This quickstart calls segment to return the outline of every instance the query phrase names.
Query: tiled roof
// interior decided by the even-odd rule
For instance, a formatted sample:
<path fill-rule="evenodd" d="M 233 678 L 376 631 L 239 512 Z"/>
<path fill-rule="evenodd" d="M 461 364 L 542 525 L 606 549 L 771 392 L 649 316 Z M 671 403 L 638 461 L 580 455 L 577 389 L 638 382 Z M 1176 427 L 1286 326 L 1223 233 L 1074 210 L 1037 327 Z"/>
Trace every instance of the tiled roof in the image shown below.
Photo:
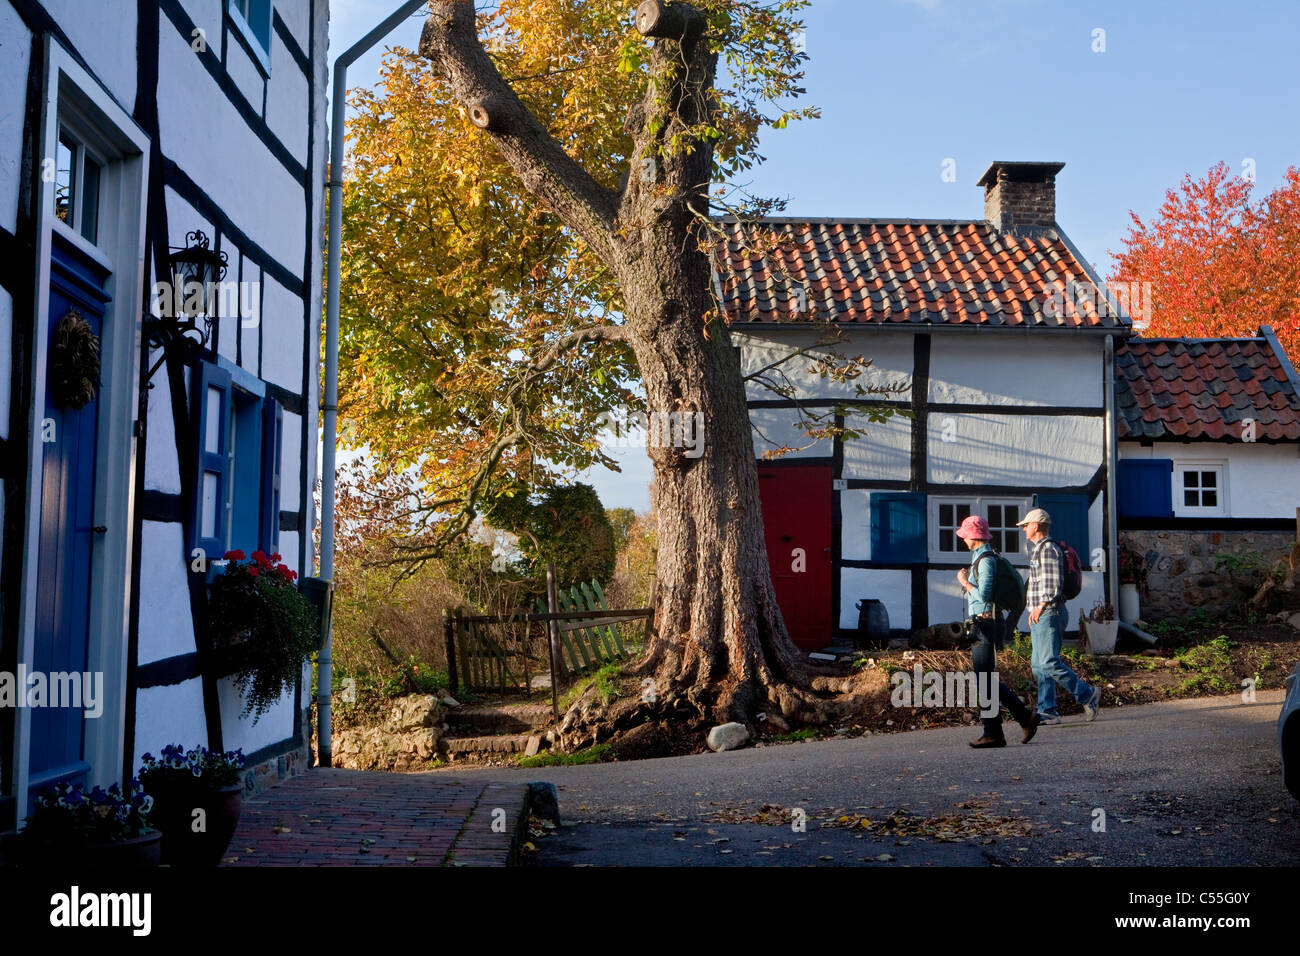
<path fill-rule="evenodd" d="M 1091 277 L 1063 237 L 1053 228 L 1026 235 L 999 232 L 985 221 L 852 220 L 848 221 L 767 220 L 743 229 L 730 217 L 718 223 L 728 237 L 715 245 L 715 263 L 729 321 L 781 323 L 828 317 L 844 323 L 981 325 L 1010 327 L 1128 329 L 1130 323 L 1101 296 L 1065 295 L 1072 283 L 1093 289 Z M 778 247 L 763 246 L 762 232 L 786 237 Z M 1064 307 L 1052 312 L 1053 291 Z"/>
<path fill-rule="evenodd" d="M 1115 347 L 1117 432 L 1119 439 L 1214 439 L 1243 440 L 1244 419 L 1254 419 L 1256 440 L 1300 440 L 1300 395 L 1269 338 L 1155 339 L 1131 338 Z"/>

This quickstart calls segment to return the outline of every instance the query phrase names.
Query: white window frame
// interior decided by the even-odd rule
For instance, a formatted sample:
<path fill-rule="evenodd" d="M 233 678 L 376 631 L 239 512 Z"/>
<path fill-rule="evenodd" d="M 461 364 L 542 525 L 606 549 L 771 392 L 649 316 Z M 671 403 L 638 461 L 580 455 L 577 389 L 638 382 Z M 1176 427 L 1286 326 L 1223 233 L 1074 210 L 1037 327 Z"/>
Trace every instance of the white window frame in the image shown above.
<path fill-rule="evenodd" d="M 960 562 L 966 550 L 964 545 L 960 545 L 960 550 L 945 551 L 940 548 L 940 534 L 943 529 L 940 525 L 939 515 L 940 507 L 945 505 L 968 506 L 971 514 L 979 514 L 977 498 L 969 498 L 947 496 L 931 498 L 928 503 L 927 525 L 928 531 L 928 542 L 931 562 Z M 956 538 L 953 544 L 957 547 Z M 959 521 L 954 529 L 960 525 Z"/>
<path fill-rule="evenodd" d="M 1014 497 L 1006 498 L 979 498 L 979 512 L 988 522 L 989 518 L 989 507 L 994 506 L 1013 506 L 1018 508 L 1018 516 L 1022 519 L 1031 506 L 1031 499 Z M 1015 552 L 1008 551 L 1004 548 L 1001 553 L 1005 554 L 1012 563 L 1027 563 L 1026 549 L 1021 544 Z M 1000 526 L 1000 530 L 1007 531 L 1018 536 L 1019 530 L 1016 526 L 1010 529 Z M 994 526 L 990 520 L 990 529 Z"/>
<path fill-rule="evenodd" d="M 987 522 L 989 505 L 1013 505 L 1018 507 L 1022 518 L 1032 506 L 1032 498 L 1026 497 L 985 495 L 964 497 L 950 495 L 930 496 L 927 503 L 927 530 L 930 564 L 953 564 L 966 563 L 968 551 L 963 544 L 961 551 L 948 552 L 940 549 L 940 536 L 939 509 L 942 504 L 970 505 L 971 514 L 982 516 Z M 1009 561 L 1014 564 L 1028 566 L 1028 555 L 1023 546 L 1020 551 L 1005 554 Z"/>
<path fill-rule="evenodd" d="M 227 0 L 226 5 L 227 15 L 232 24 L 244 38 L 255 55 L 256 60 L 265 77 L 269 78 L 271 70 L 271 56 L 270 45 L 274 32 L 274 0 L 267 0 L 267 45 L 263 45 L 254 28 L 248 21 L 237 6 L 238 0 Z"/>
<path fill-rule="evenodd" d="M 1172 478 L 1173 483 L 1172 494 L 1175 517 L 1212 517 L 1228 515 L 1228 464 L 1226 459 L 1207 459 L 1203 460 L 1175 460 Z M 1211 507 L 1186 505 L 1184 475 L 1189 472 L 1203 472 L 1210 471 L 1217 473 L 1217 493 L 1218 505 Z"/>
<path fill-rule="evenodd" d="M 139 398 L 139 349 L 145 261 L 145 217 L 149 138 L 100 83 L 87 73 L 52 35 L 46 35 L 38 158 L 56 158 L 59 126 L 71 119 L 106 164 L 101 180 L 98 244 L 93 246 L 54 215 L 55 183 L 37 175 L 37 269 L 31 376 L 27 486 L 17 660 L 30 666 L 34 651 L 43 483 L 42 425 L 48 356 L 50 261 L 55 231 L 112 271 L 105 290 L 112 296 L 101 334 L 101 383 L 98 400 L 93 521 L 107 530 L 94 536 L 89 587 L 89 650 L 86 669 L 103 674 L 102 716 L 85 722 L 84 757 L 91 766 L 89 784 L 106 786 L 120 778 L 123 758 L 134 497 L 137 460 L 134 424 Z M 31 749 L 29 710 L 19 707 L 15 716 L 14 793 L 18 820 L 26 816 Z"/>

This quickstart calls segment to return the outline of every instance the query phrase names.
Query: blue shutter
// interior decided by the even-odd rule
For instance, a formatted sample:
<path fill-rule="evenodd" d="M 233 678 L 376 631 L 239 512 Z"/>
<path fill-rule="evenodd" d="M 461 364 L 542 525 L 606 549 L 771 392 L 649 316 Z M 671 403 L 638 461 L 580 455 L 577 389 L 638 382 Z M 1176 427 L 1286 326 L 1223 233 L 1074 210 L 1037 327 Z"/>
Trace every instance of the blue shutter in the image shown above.
<path fill-rule="evenodd" d="M 871 493 L 870 498 L 871 522 L 871 561 L 886 563 L 926 563 L 928 555 L 926 536 L 926 496 L 921 493 Z"/>
<path fill-rule="evenodd" d="M 1055 541 L 1063 540 L 1077 552 L 1084 567 L 1088 567 L 1090 560 L 1088 525 L 1089 497 L 1085 494 L 1038 494 L 1035 506 L 1046 510 L 1051 518 L 1051 538 Z"/>
<path fill-rule="evenodd" d="M 269 397 L 263 401 L 262 454 L 261 484 L 260 545 L 269 554 L 278 551 L 279 515 L 280 511 L 281 457 L 283 422 L 283 410 L 279 402 Z"/>
<path fill-rule="evenodd" d="M 201 549 L 209 561 L 221 559 L 227 549 L 226 532 L 228 520 L 228 502 L 231 403 L 232 393 L 230 375 L 213 364 L 199 363 L 193 375 L 193 402 L 196 413 L 192 418 L 197 422 L 196 439 L 196 481 L 192 514 L 191 547 Z"/>
<path fill-rule="evenodd" d="M 1117 475 L 1117 514 L 1121 517 L 1168 518 L 1173 516 L 1172 501 L 1172 482 L 1173 462 L 1169 459 L 1124 459 L 1119 461 Z"/>

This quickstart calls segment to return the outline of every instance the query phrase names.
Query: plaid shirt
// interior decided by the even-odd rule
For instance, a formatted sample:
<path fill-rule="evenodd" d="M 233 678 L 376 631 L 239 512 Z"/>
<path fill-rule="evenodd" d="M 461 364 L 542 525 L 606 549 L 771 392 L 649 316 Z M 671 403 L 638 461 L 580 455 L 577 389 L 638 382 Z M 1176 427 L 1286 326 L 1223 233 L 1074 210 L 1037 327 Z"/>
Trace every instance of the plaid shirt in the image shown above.
<path fill-rule="evenodd" d="M 1046 537 L 1034 545 L 1030 557 L 1026 599 L 1026 607 L 1031 610 L 1042 604 L 1065 604 L 1061 598 L 1063 571 L 1063 555 L 1059 547 Z"/>

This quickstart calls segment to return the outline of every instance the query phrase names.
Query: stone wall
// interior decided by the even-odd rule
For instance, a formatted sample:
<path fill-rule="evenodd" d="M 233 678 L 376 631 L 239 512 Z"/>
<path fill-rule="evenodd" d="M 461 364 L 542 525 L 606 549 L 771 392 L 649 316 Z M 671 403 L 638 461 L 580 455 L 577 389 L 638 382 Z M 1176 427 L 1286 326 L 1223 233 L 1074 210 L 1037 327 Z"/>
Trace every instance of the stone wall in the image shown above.
<path fill-rule="evenodd" d="M 1256 586 L 1262 582 L 1262 574 L 1234 576 L 1216 567 L 1220 555 L 1231 555 L 1245 559 L 1253 556 L 1268 566 L 1288 555 L 1296 539 L 1292 531 L 1193 531 L 1177 530 L 1143 531 L 1126 530 L 1119 533 L 1120 542 L 1145 556 L 1148 570 L 1147 591 L 1141 598 L 1141 618 L 1148 622 L 1185 617 L 1200 608 L 1212 615 L 1232 612 L 1253 593 L 1252 580 Z"/>

